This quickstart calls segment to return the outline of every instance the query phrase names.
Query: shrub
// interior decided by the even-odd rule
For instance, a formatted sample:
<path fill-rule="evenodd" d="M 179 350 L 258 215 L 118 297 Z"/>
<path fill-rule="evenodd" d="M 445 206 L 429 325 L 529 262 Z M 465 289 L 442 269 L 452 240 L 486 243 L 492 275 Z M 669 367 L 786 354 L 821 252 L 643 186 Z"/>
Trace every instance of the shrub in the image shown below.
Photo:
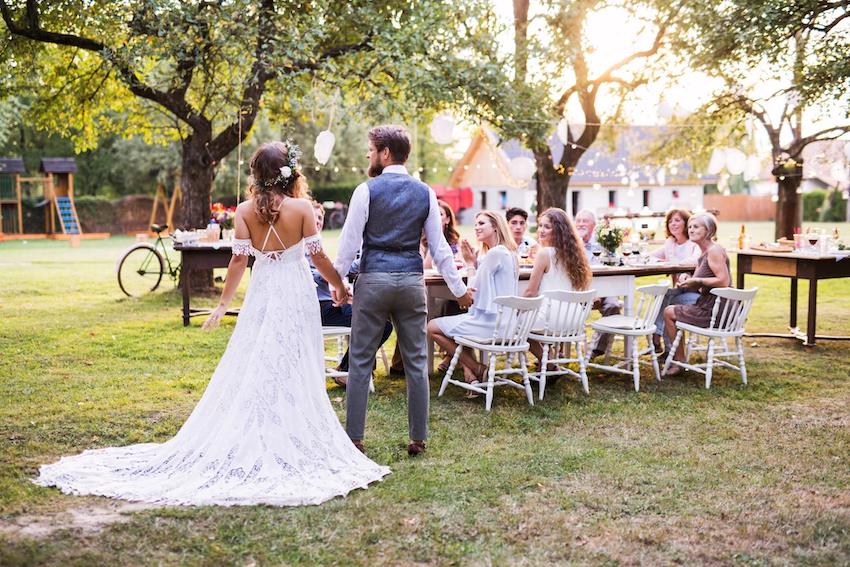
<path fill-rule="evenodd" d="M 830 191 L 825 201 L 821 211 L 820 220 L 824 222 L 843 222 L 846 220 L 847 206 L 847 202 L 843 197 L 842 192 L 837 189 Z"/>
<path fill-rule="evenodd" d="M 826 191 L 820 189 L 816 189 L 803 194 L 803 220 L 811 222 L 820 220 L 820 210 L 823 205 L 827 195 Z"/>

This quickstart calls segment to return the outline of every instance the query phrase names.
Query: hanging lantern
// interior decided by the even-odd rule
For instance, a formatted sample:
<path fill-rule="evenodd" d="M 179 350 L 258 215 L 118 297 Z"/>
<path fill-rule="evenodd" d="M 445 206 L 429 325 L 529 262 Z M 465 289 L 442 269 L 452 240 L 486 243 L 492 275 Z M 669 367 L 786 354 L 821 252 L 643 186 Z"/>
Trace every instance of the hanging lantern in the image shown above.
<path fill-rule="evenodd" d="M 735 148 L 725 148 L 725 155 L 726 167 L 730 174 L 735 175 L 739 175 L 743 173 L 746 166 L 747 158 L 746 154 L 740 150 Z"/>
<path fill-rule="evenodd" d="M 744 179 L 747 181 L 751 181 L 759 178 L 761 170 L 761 160 L 755 155 L 751 155 L 747 157 L 746 164 L 744 172 Z"/>
<path fill-rule="evenodd" d="M 707 173 L 711 175 L 718 175 L 724 166 L 726 161 L 726 157 L 725 152 L 721 149 L 715 148 L 712 152 L 707 169 Z"/>
<path fill-rule="evenodd" d="M 431 135 L 435 142 L 442 144 L 448 144 L 453 143 L 455 123 L 451 116 L 444 114 L 439 114 L 433 119 L 430 126 Z"/>
<path fill-rule="evenodd" d="M 330 130 L 326 130 L 319 133 L 316 139 L 314 150 L 314 154 L 316 161 L 322 165 L 327 164 L 334 146 L 335 144 L 335 136 Z"/>
<path fill-rule="evenodd" d="M 526 181 L 530 180 L 533 176 L 536 170 L 536 166 L 535 161 L 528 157 L 521 156 L 512 159 L 509 163 L 508 167 L 510 175 L 517 180 Z"/>
<path fill-rule="evenodd" d="M 566 144 L 568 143 L 568 133 L 569 123 L 566 117 L 563 117 L 558 123 L 556 130 L 556 134 L 561 143 Z"/>
<path fill-rule="evenodd" d="M 585 124 L 583 120 L 581 121 L 577 119 L 574 115 L 569 116 L 569 121 L 568 128 L 573 140 L 578 140 L 581 136 L 585 129 Z"/>
<path fill-rule="evenodd" d="M 664 186 L 666 182 L 666 173 L 665 169 L 666 168 L 660 167 L 656 173 L 656 180 L 659 186 Z"/>
<path fill-rule="evenodd" d="M 669 120 L 674 114 L 674 109 L 672 105 L 668 102 L 666 100 L 662 100 L 658 105 L 656 111 L 658 117 L 665 120 Z"/>

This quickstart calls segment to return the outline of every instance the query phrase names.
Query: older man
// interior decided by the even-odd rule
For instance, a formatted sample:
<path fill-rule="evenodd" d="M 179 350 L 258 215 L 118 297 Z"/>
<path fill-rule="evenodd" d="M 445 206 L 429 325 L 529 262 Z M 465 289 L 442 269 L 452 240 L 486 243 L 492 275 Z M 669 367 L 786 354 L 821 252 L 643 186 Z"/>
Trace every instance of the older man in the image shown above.
<path fill-rule="evenodd" d="M 577 213 L 574 220 L 577 230 L 584 243 L 587 256 L 592 257 L 592 248 L 596 243 L 595 229 L 597 222 L 596 216 L 592 211 L 585 209 Z M 616 297 L 597 298 L 593 307 L 604 316 L 616 315 L 621 313 L 620 300 Z M 591 359 L 605 353 L 612 339 L 611 334 L 594 332 L 589 347 Z"/>

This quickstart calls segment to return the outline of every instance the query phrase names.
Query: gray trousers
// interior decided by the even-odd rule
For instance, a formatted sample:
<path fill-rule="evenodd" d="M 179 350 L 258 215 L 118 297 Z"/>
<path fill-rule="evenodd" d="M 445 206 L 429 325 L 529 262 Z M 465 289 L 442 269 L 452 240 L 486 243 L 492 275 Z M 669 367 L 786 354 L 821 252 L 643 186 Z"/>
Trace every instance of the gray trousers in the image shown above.
<path fill-rule="evenodd" d="M 359 275 L 355 285 L 352 324 L 349 352 L 349 372 L 346 393 L 346 431 L 352 440 L 362 440 L 364 435 L 369 384 L 376 354 L 387 319 L 391 319 L 398 338 L 398 345 L 404 365 L 407 388 L 409 437 L 413 440 L 426 440 L 428 432 L 429 398 L 429 384 L 426 370 L 427 360 L 426 326 L 427 318 L 427 305 L 423 273 L 401 273 L 367 272 Z"/>
<path fill-rule="evenodd" d="M 601 333 L 594 331 L 591 338 L 590 344 L 588 348 L 588 356 L 594 351 L 601 352 L 606 351 L 612 339 L 612 335 L 607 333 Z M 621 313 L 621 307 L 619 297 L 604 297 L 600 299 L 600 303 L 597 309 L 604 316 L 616 315 Z"/>

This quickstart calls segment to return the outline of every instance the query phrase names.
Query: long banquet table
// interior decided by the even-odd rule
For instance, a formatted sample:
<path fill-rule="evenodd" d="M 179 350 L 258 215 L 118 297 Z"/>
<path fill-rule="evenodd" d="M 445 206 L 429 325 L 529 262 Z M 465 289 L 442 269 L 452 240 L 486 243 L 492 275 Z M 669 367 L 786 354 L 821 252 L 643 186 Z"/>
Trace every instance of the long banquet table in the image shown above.
<path fill-rule="evenodd" d="M 636 277 L 659 275 L 660 276 L 693 272 L 694 266 L 657 263 L 642 265 L 608 267 L 596 265 L 592 266 L 593 274 L 591 288 L 597 291 L 597 297 L 607 297 L 618 296 L 623 297 L 624 314 L 628 315 L 632 313 Z M 442 277 L 435 270 L 426 270 L 425 279 L 429 320 L 437 315 L 437 299 L 455 299 Z M 531 273 L 531 268 L 520 268 L 520 293 L 524 292 Z M 429 372 L 433 371 L 434 343 L 429 340 L 428 345 L 428 364 Z"/>

